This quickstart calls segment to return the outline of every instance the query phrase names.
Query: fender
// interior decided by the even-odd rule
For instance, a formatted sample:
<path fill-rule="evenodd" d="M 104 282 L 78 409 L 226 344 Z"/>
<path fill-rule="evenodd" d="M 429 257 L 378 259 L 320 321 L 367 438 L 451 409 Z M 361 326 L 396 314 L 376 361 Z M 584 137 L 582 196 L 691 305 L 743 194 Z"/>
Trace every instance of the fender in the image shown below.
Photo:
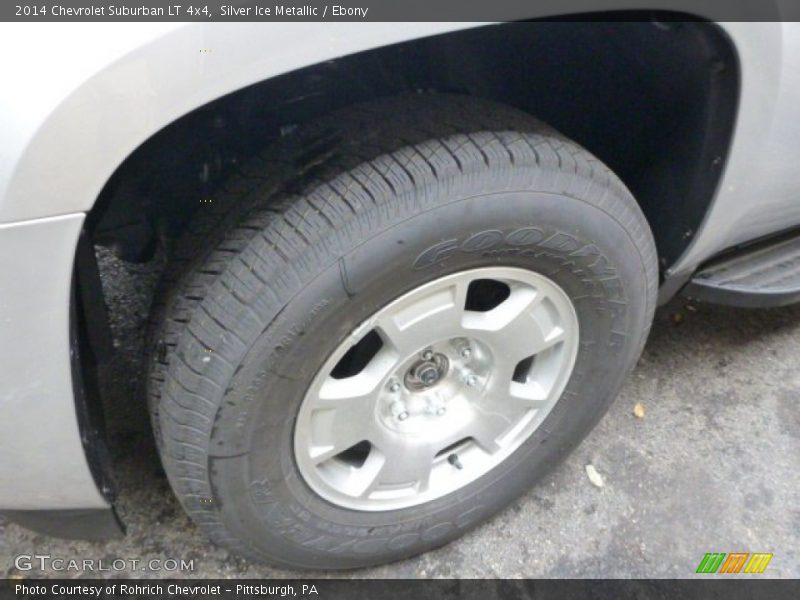
<path fill-rule="evenodd" d="M 177 118 L 221 96 L 288 71 L 366 49 L 468 27 L 476 24 L 412 23 L 401 27 L 388 23 L 313 23 L 122 24 L 41 24 L 5 25 L 0 28 L 0 54 L 19 57 L 16 61 L 7 61 L 0 128 L 5 132 L 0 169 L 0 223 L 89 210 L 112 173 L 136 147 Z M 91 39 L 91 44 L 76 45 L 74 39 Z M 7 93 L 30 88 L 33 80 L 35 88 L 27 93 Z M 48 38 L 47 50 L 43 49 L 41 39 Z"/>
<path fill-rule="evenodd" d="M 409 23 L 400 27 L 390 23 L 274 23 L 108 24 L 17 24 L 0 26 L 0 52 L 18 57 L 5 65 L 5 91 L 35 87 L 26 94 L 3 94 L 2 129 L 6 132 L 0 162 L 0 224 L 90 210 L 105 183 L 128 155 L 161 128 L 200 106 L 249 85 L 326 60 L 398 42 L 479 26 L 482 23 Z M 735 137 L 730 151 L 726 173 L 703 229 L 713 229 L 713 235 L 698 234 L 683 257 L 666 275 L 685 273 L 719 250 L 766 232 L 738 226 L 745 218 L 742 199 L 753 193 L 753 176 L 743 167 L 751 161 L 752 148 L 766 145 L 771 128 L 764 116 L 773 114 L 784 75 L 782 45 L 784 23 L 731 23 L 721 25 L 735 46 L 741 66 L 743 86 Z M 57 53 L 42 52 L 41 38 L 49 38 L 49 47 L 62 49 Z M 643 3 L 666 10 L 675 3 L 668 1 Z M 607 8 L 629 8 L 625 2 L 611 0 Z M 90 38 L 93 44 L 76 45 L 72 40 Z M 530 17 L 552 16 L 557 8 L 552 9 Z"/>

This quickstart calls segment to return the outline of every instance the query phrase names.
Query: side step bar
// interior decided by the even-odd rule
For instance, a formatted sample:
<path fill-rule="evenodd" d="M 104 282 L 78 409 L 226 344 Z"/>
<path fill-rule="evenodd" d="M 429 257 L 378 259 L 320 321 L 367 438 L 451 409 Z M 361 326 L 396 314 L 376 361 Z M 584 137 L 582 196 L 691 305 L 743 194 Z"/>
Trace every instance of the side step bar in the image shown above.
<path fill-rule="evenodd" d="M 713 303 L 742 307 L 757 308 L 783 306 L 800 302 L 800 234 L 796 233 L 792 236 L 743 249 L 712 262 L 701 268 L 681 292 L 683 296 Z"/>

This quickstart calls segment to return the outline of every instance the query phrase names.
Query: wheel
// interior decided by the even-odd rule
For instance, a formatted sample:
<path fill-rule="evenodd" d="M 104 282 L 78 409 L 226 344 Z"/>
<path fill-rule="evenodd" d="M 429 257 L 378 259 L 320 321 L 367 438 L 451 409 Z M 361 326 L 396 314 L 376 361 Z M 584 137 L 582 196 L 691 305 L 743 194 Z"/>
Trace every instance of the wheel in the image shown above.
<path fill-rule="evenodd" d="M 301 128 L 246 168 L 228 187 L 214 198 L 218 213 L 197 216 L 160 291 L 152 336 L 150 395 L 165 470 L 182 505 L 211 539 L 250 559 L 293 568 L 352 568 L 400 559 L 449 542 L 512 502 L 581 440 L 604 413 L 642 349 L 652 319 L 657 281 L 655 249 L 646 221 L 624 184 L 587 151 L 525 114 L 505 106 L 455 96 L 417 95 L 352 106 Z"/>

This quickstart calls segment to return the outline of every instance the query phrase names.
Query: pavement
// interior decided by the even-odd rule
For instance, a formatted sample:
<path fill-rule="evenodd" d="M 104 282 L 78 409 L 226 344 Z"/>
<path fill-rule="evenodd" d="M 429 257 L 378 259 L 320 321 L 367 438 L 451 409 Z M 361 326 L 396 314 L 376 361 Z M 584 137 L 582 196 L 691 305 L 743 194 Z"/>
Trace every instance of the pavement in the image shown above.
<path fill-rule="evenodd" d="M 759 311 L 675 302 L 659 313 L 642 358 L 606 417 L 575 452 L 514 505 L 459 540 L 430 553 L 391 565 L 333 575 L 351 577 L 572 578 L 691 577 L 706 552 L 769 552 L 775 555 L 761 577 L 800 578 L 800 306 Z M 183 513 L 166 482 L 150 437 L 141 385 L 141 337 L 159 264 L 130 266 L 101 251 L 101 265 L 118 348 L 102 376 L 113 459 L 120 490 L 118 510 L 128 529 L 127 538 L 101 543 L 57 540 L 0 522 L 0 571 L 11 577 L 104 576 L 125 577 L 326 577 L 332 574 L 280 571 L 249 563 L 209 543 Z M 16 569 L 13 560 L 20 554 L 44 554 L 67 559 L 139 559 L 138 567 L 102 573 Z M 178 572 L 141 568 L 152 559 L 192 561 L 192 569 Z M 586 465 L 592 465 L 603 482 L 600 488 L 587 477 Z"/>

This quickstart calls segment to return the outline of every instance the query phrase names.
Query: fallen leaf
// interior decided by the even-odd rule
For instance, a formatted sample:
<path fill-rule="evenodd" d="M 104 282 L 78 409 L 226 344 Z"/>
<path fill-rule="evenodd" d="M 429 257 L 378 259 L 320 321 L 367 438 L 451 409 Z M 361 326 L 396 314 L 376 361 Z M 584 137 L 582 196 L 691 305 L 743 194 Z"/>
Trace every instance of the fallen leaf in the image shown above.
<path fill-rule="evenodd" d="M 645 414 L 645 408 L 643 404 L 639 402 L 640 403 L 636 403 L 633 409 L 633 414 L 638 418 L 644 418 Z"/>
<path fill-rule="evenodd" d="M 603 478 L 593 465 L 589 464 L 585 468 L 586 473 L 589 480 L 593 485 L 599 488 L 604 487 L 604 482 Z"/>

